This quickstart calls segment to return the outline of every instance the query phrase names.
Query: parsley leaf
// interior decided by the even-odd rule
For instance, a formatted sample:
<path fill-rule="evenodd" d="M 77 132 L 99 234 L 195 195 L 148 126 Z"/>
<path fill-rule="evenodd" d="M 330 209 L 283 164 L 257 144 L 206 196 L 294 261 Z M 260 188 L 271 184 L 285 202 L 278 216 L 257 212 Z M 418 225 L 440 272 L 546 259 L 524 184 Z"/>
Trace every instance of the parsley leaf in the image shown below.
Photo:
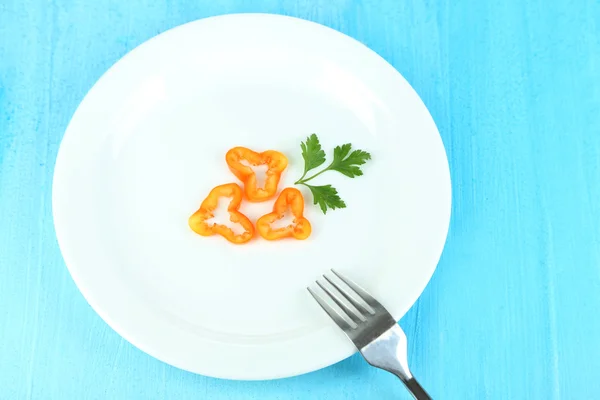
<path fill-rule="evenodd" d="M 298 180 L 302 180 L 306 176 L 307 172 L 322 165 L 325 161 L 325 153 L 322 149 L 317 135 L 313 133 L 313 134 L 306 138 L 306 142 L 301 142 L 302 156 L 305 163 L 304 172 L 303 176 Z"/>
<path fill-rule="evenodd" d="M 351 178 L 364 175 L 359 166 L 364 164 L 371 159 L 370 153 L 362 150 L 355 150 L 350 153 L 351 148 L 351 144 L 344 144 L 343 146 L 337 146 L 334 150 L 334 159 L 330 166 L 326 169 L 337 171 Z"/>
<path fill-rule="evenodd" d="M 317 203 L 325 215 L 328 209 L 334 210 L 337 208 L 346 208 L 345 202 L 340 198 L 336 189 L 330 185 L 319 186 L 315 186 L 303 184 L 309 188 L 313 196 L 313 200 L 315 205 L 317 205 Z"/>
<path fill-rule="evenodd" d="M 304 185 L 310 189 L 313 196 L 314 204 L 319 206 L 325 215 L 328 209 L 345 208 L 346 204 L 340 197 L 336 189 L 330 185 L 318 186 L 313 186 L 305 183 L 328 171 L 331 170 L 337 171 L 348 177 L 352 178 L 364 175 L 360 167 L 372 158 L 369 152 L 361 150 L 356 150 L 352 151 L 352 146 L 348 143 L 334 148 L 333 160 L 330 165 L 318 172 L 307 178 L 306 179 L 307 172 L 320 166 L 325 163 L 325 153 L 322 149 L 317 134 L 313 134 L 306 138 L 306 142 L 301 142 L 302 156 L 305 163 L 303 175 L 294 183 Z"/>

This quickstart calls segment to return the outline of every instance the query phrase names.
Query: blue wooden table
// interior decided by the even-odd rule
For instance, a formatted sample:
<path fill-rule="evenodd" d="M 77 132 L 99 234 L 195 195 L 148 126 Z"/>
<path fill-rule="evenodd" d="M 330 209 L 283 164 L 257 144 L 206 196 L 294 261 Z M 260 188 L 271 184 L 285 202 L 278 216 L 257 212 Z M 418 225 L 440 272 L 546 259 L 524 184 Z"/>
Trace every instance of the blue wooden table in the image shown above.
<path fill-rule="evenodd" d="M 90 309 L 70 278 L 57 246 L 52 223 L 50 194 L 54 162 L 63 132 L 82 98 L 103 72 L 132 48 L 166 29 L 203 17 L 232 12 L 266 12 L 290 15 L 315 21 L 344 32 L 371 47 L 398 69 L 419 93 L 435 119 L 448 152 L 454 189 L 453 219 L 445 251 L 435 275 L 418 302 L 401 321 L 409 337 L 412 369 L 435 399 L 600 399 L 600 82 L 600 3 L 596 0 L 523 1 L 435 0 L 100 0 L 3 0 L 0 4 L 0 399 L 129 399 L 408 399 L 403 386 L 390 375 L 370 368 L 357 356 L 324 370 L 289 379 L 266 382 L 239 382 L 211 379 L 177 370 L 140 352 L 117 335 Z"/>

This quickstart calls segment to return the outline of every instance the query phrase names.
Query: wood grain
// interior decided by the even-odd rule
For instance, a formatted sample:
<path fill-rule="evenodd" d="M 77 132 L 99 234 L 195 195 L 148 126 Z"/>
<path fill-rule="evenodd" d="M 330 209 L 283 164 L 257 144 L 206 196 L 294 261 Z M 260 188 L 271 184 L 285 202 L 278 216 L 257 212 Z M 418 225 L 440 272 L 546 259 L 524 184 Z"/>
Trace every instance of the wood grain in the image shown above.
<path fill-rule="evenodd" d="M 247 383 L 216 380 L 179 371 L 147 356 L 120 338 L 90 309 L 68 275 L 56 243 L 52 223 L 50 194 L 54 160 L 67 123 L 84 95 L 105 70 L 135 46 L 166 29 L 203 17 L 230 12 L 269 12 L 296 16 L 325 24 L 358 39 L 382 55 L 408 79 L 431 111 L 443 138 L 451 165 L 454 195 L 453 219 L 447 245 L 438 269 L 421 298 L 401 322 L 409 337 L 412 368 L 434 399 L 600 399 L 600 317 L 600 3 L 594 0 L 563 1 L 393 0 L 178 0 L 85 1 L 81 0 L 5 0 L 0 3 L 0 399 L 262 399 L 409 399 L 403 388 L 391 375 L 370 368 L 357 356 L 322 371 L 286 380 Z"/>

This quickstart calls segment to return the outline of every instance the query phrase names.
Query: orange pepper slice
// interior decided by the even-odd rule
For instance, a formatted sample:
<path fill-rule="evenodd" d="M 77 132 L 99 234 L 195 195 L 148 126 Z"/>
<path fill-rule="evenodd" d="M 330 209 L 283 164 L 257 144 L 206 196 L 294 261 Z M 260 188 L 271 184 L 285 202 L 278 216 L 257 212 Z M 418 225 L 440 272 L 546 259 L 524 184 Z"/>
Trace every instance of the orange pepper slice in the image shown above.
<path fill-rule="evenodd" d="M 303 216 L 304 204 L 304 200 L 300 191 L 294 188 L 286 188 L 280 194 L 273 207 L 273 212 L 260 217 L 256 223 L 259 234 L 264 238 L 268 240 L 276 240 L 289 237 L 294 237 L 295 239 L 302 240 L 308 238 L 311 233 L 311 223 Z M 285 227 L 277 229 L 272 229 L 271 224 L 277 220 L 283 218 L 288 206 L 295 217 L 293 223 Z"/>
<path fill-rule="evenodd" d="M 283 171 L 287 166 L 288 162 L 287 158 L 281 153 L 273 150 L 269 150 L 259 153 L 244 147 L 236 147 L 229 150 L 226 154 L 226 161 L 230 169 L 244 184 L 244 189 L 246 196 L 250 201 L 257 202 L 261 202 L 267 200 L 276 194 L 278 185 Z M 257 187 L 257 180 L 256 175 L 250 166 L 241 163 L 242 160 L 246 160 L 251 166 L 267 165 L 266 180 L 264 188 Z"/>
<path fill-rule="evenodd" d="M 235 182 L 214 187 L 201 204 L 200 208 L 190 217 L 188 222 L 191 229 L 200 235 L 205 236 L 211 236 L 215 234 L 219 234 L 232 243 L 237 244 L 242 244 L 247 242 L 254 236 L 254 227 L 251 221 L 243 214 L 238 211 L 242 200 L 242 190 Z M 214 211 L 218 206 L 218 202 L 221 197 L 226 197 L 231 198 L 228 208 L 231 222 L 241 224 L 245 231 L 243 234 L 237 234 L 229 227 L 225 225 L 213 223 L 213 225 L 205 222 L 214 216 Z"/>

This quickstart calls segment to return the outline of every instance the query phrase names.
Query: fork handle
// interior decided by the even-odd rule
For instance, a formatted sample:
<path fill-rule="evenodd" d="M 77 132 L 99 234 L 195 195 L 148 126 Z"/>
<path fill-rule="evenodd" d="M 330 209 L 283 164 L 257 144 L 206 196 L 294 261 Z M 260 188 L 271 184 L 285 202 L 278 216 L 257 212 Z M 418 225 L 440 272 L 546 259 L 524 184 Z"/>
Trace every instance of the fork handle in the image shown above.
<path fill-rule="evenodd" d="M 409 379 L 405 379 L 401 378 L 401 379 L 414 398 L 417 400 L 432 400 L 428 394 L 413 376 Z"/>

